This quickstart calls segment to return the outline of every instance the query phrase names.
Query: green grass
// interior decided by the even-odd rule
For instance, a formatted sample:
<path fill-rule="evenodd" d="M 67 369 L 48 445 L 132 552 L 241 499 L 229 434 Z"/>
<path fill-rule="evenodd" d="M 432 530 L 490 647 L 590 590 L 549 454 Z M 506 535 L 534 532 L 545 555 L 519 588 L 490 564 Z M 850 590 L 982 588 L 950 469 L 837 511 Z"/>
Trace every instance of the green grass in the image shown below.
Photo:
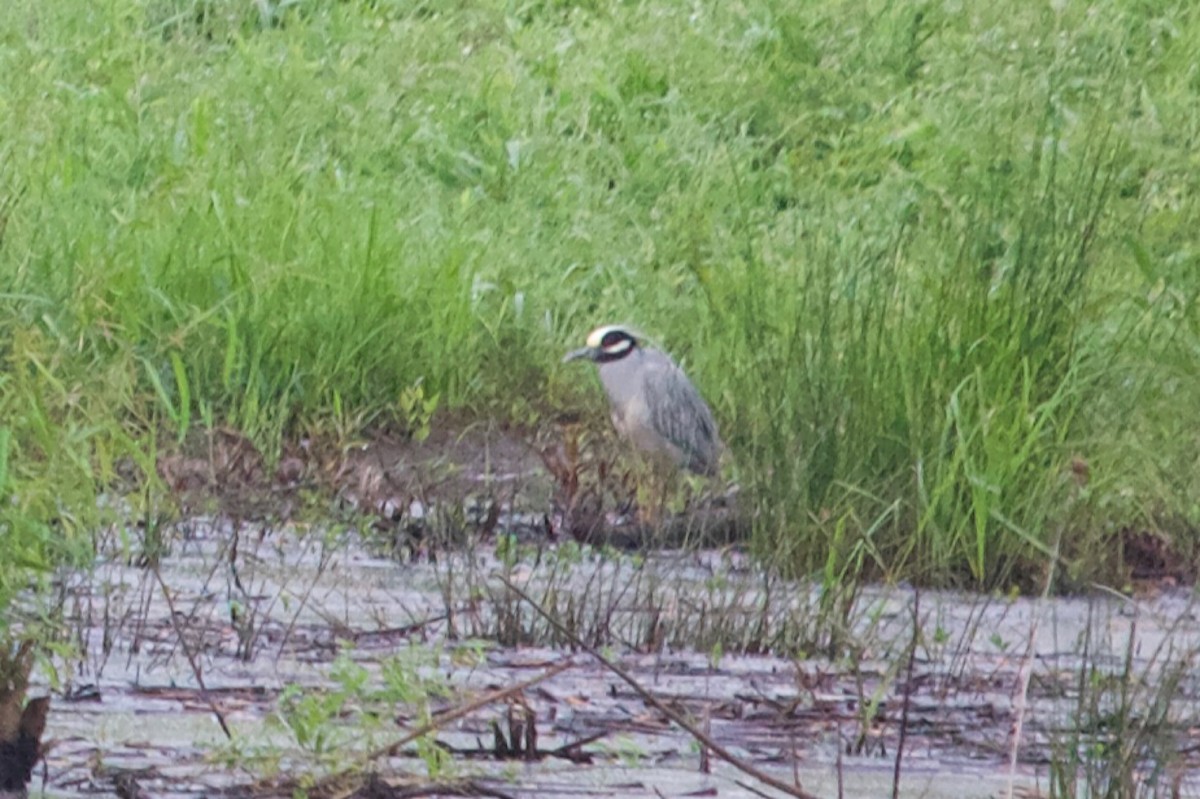
<path fill-rule="evenodd" d="M 862 574 L 943 584 L 1026 585 L 1061 535 L 1073 580 L 1118 579 L 1116 533 L 1124 525 L 1168 528 L 1191 548 L 1197 508 L 1200 347 L 1196 136 L 1200 133 L 1200 14 L 1185 2 L 1024 3 L 606 2 L 126 0 L 10 0 L 0 11 L 0 210 L 0 346 L 8 365 L 0 390 L 9 430 L 8 487 L 40 525 L 64 511 L 28 498 L 63 479 L 76 488 L 58 502 L 83 514 L 117 443 L 145 455 L 137 433 L 228 422 L 265 445 L 347 415 L 364 423 L 394 417 L 401 393 L 418 383 L 445 408 L 532 424 L 557 408 L 600 409 L 596 388 L 557 361 L 595 323 L 626 319 L 657 335 L 685 364 L 715 406 L 762 548 L 793 569 L 839 580 Z M 1092 479 L 1082 489 L 1070 479 L 1072 458 L 1087 462 Z"/>

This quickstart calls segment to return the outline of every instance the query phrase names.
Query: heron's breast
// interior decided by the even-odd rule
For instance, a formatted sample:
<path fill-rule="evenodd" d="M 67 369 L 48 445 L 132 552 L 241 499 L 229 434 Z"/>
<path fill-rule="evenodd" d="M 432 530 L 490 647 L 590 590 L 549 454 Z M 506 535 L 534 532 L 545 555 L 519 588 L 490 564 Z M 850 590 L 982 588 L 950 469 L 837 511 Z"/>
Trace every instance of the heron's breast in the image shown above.
<path fill-rule="evenodd" d="M 649 413 L 644 401 L 639 396 L 626 396 L 621 398 L 613 397 L 612 408 L 612 418 L 614 426 L 620 434 L 634 438 L 638 433 L 649 425 Z"/>

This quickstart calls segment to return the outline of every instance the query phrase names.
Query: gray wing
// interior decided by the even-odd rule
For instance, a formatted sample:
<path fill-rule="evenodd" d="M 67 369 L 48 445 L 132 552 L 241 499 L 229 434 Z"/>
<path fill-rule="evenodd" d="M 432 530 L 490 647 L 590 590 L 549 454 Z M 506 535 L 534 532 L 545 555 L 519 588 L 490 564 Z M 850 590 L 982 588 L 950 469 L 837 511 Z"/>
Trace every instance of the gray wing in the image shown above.
<path fill-rule="evenodd" d="M 645 383 L 651 422 L 656 432 L 680 450 L 684 457 L 683 465 L 692 472 L 713 475 L 717 470 L 721 447 L 718 431 L 710 409 L 683 371 L 665 355 L 658 352 L 652 368 L 646 370 Z"/>

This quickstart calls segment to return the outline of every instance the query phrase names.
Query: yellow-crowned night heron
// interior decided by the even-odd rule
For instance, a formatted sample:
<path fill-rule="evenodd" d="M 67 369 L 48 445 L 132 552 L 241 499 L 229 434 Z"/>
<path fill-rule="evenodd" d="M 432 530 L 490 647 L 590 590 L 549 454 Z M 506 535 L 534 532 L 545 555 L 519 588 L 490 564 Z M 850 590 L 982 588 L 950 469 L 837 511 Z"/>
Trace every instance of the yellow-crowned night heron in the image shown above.
<path fill-rule="evenodd" d="M 702 475 L 715 475 L 718 469 L 722 446 L 711 410 L 683 371 L 667 354 L 647 345 L 630 330 L 618 325 L 608 325 L 592 330 L 587 339 L 587 346 L 566 354 L 564 362 L 585 358 L 596 362 L 600 379 L 610 401 L 614 427 L 637 448 L 654 458 Z"/>

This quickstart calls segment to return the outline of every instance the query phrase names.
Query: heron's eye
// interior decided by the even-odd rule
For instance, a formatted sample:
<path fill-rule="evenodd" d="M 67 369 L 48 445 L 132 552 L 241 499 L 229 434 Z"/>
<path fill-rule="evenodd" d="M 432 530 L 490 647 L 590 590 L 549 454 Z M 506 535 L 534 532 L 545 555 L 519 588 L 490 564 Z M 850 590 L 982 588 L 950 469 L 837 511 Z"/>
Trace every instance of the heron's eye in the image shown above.
<path fill-rule="evenodd" d="M 602 349 L 611 351 L 631 348 L 634 342 L 633 338 L 626 332 L 618 330 L 608 332 L 602 337 L 600 345 Z"/>

